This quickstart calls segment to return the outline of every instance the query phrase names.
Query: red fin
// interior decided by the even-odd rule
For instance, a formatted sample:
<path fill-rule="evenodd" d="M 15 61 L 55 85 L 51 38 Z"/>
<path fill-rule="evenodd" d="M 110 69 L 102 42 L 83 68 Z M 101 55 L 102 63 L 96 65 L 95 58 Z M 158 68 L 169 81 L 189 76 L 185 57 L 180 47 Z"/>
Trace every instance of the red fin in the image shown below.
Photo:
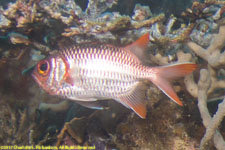
<path fill-rule="evenodd" d="M 183 106 L 182 102 L 181 101 L 178 97 L 174 90 L 173 89 L 173 88 L 170 83 L 170 82 L 165 79 L 160 77 L 155 77 L 157 78 L 153 80 L 152 78 L 151 81 L 158 87 L 169 97 L 175 102 L 181 106 Z"/>
<path fill-rule="evenodd" d="M 194 71 L 197 67 L 197 65 L 192 63 L 185 63 L 181 64 L 177 64 L 160 67 L 151 68 L 151 70 L 155 74 L 148 78 L 157 86 L 169 97 L 178 104 L 182 106 L 183 106 L 182 102 L 181 102 L 170 83 L 170 80 L 176 78 L 184 76 L 189 74 Z"/>
<path fill-rule="evenodd" d="M 146 111 L 145 102 L 146 98 L 145 94 L 145 90 L 142 87 L 144 86 L 140 86 L 138 85 L 131 93 L 131 94 L 125 96 L 119 97 L 119 100 L 118 101 L 127 107 L 131 108 L 134 112 L 142 118 L 146 118 Z"/>
<path fill-rule="evenodd" d="M 182 77 L 189 74 L 194 71 L 197 67 L 197 65 L 193 63 L 178 63 L 180 64 L 175 64 L 159 67 L 155 67 L 158 68 L 158 73 L 162 76 L 166 78 L 174 79 L 175 78 Z"/>
<path fill-rule="evenodd" d="M 137 40 L 131 44 L 125 47 L 125 49 L 132 49 L 134 47 L 138 47 L 142 49 L 148 48 L 147 47 L 147 46 L 149 42 L 149 33 L 147 33 L 143 35 Z"/>
<path fill-rule="evenodd" d="M 137 56 L 141 61 L 142 59 L 145 55 L 145 51 L 147 48 L 149 41 L 149 33 L 146 33 L 137 40 L 131 44 L 123 48 L 126 50 L 131 52 Z"/>

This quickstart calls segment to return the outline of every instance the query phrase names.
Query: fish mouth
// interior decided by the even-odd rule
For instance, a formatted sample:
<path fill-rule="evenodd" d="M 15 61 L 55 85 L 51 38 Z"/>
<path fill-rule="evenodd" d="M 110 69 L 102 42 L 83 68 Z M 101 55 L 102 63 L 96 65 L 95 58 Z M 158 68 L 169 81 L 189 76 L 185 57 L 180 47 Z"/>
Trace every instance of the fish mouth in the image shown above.
<path fill-rule="evenodd" d="M 33 79 L 37 82 L 39 86 L 43 87 L 40 80 L 38 78 L 33 72 L 31 75 Z"/>
<path fill-rule="evenodd" d="M 40 87 L 46 91 L 48 91 L 48 88 L 43 85 L 42 83 L 34 73 L 31 74 L 31 75 L 36 82 L 39 86 Z"/>

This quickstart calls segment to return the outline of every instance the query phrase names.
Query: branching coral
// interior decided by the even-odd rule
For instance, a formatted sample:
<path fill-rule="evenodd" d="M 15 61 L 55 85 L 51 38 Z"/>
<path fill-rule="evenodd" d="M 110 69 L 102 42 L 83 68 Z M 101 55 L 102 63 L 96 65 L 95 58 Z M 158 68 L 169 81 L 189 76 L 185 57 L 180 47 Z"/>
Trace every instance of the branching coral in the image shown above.
<path fill-rule="evenodd" d="M 134 15 L 132 17 L 133 20 L 140 21 L 145 20 L 152 15 L 152 14 L 149 7 L 145 6 L 141 6 L 140 4 L 136 4 L 134 10 Z"/>
<path fill-rule="evenodd" d="M 40 15 L 37 11 L 37 5 L 35 1 L 36 0 L 32 0 L 28 2 L 27 2 L 24 0 L 19 0 L 15 3 L 10 3 L 9 8 L 3 12 L 3 15 L 7 17 L 9 19 L 16 20 L 17 27 L 20 28 L 25 27 L 29 24 L 34 23 L 36 21 L 40 21 Z M 19 12 L 21 13 L 18 13 Z"/>
<path fill-rule="evenodd" d="M 221 122 L 224 116 L 224 106 L 225 100 L 220 104 L 216 114 L 211 119 L 207 106 L 208 97 L 213 94 L 215 94 L 215 90 L 222 89 L 222 94 L 224 94 L 223 90 L 225 89 L 225 79 L 219 79 L 218 73 L 224 69 L 225 63 L 225 54 L 224 50 L 225 36 L 225 26 L 221 23 L 217 34 L 212 35 L 212 39 L 207 48 L 204 48 L 192 41 L 187 42 L 187 46 L 197 55 L 206 61 L 208 66 L 208 70 L 204 69 L 200 69 L 200 78 L 198 82 L 198 86 L 193 80 L 193 77 L 188 78 L 189 84 L 187 89 L 194 97 L 198 97 L 198 105 L 203 121 L 203 123 L 206 128 L 206 132 L 202 140 L 199 148 L 203 150 L 213 136 L 214 146 L 219 150 L 225 149 L 225 146 L 223 138 L 218 130 L 218 126 Z M 189 85 L 193 86 L 191 87 Z"/>
<path fill-rule="evenodd" d="M 225 40 L 225 27 L 223 24 L 221 27 L 220 25 L 219 33 L 214 35 L 214 37 L 210 45 L 207 49 L 202 48 L 202 47 L 195 43 L 191 41 L 187 42 L 187 46 L 196 54 L 202 58 L 206 61 L 207 61 L 210 74 L 210 77 L 212 82 L 210 87 L 208 91 L 208 94 L 212 93 L 215 89 L 220 88 L 225 88 L 225 81 L 223 80 L 219 80 L 217 76 L 218 76 L 217 73 L 218 73 L 220 69 L 222 69 L 225 64 L 225 53 L 223 50 L 223 48 Z M 197 97 L 197 89 L 189 88 L 188 88 L 190 93 L 195 97 Z"/>
<path fill-rule="evenodd" d="M 11 21 L 7 19 L 4 15 L 0 14 L 0 21 L 1 19 L 0 24 L 0 28 L 3 29 L 9 27 L 11 23 Z"/>
<path fill-rule="evenodd" d="M 58 1 L 46 0 L 41 1 L 35 0 L 29 1 L 23 0 L 19 0 L 14 3 L 9 3 L 9 7 L 6 9 L 1 8 L 0 15 L 1 18 L 0 23 L 1 31 L 6 32 L 11 29 L 15 29 L 15 24 L 21 34 L 34 38 L 31 31 L 39 31 L 41 32 L 49 28 L 50 32 L 47 33 L 43 32 L 43 40 L 46 41 L 44 38 L 50 36 L 48 35 L 64 36 L 67 38 L 73 39 L 76 43 L 87 42 L 87 38 L 84 35 L 93 39 L 93 37 L 99 41 L 105 41 L 105 39 L 119 40 L 116 32 L 132 30 L 135 30 L 143 28 L 147 31 L 150 26 L 157 22 L 161 22 L 165 18 L 165 14 L 154 15 L 154 17 L 150 17 L 150 11 L 149 7 L 137 5 L 135 9 L 135 15 L 133 18 L 129 16 L 123 15 L 117 12 L 106 12 L 106 10 L 117 4 L 117 0 L 89 0 L 87 4 L 87 8 L 83 11 L 79 5 L 75 1 L 71 0 L 56 0 Z M 134 32 L 132 37 L 136 37 L 138 32 Z M 58 38 L 49 37 L 54 40 Z M 121 36 L 126 36 L 126 34 L 122 34 Z M 56 23 L 59 27 L 55 27 Z M 79 36 L 75 38 L 75 36 Z"/>
<path fill-rule="evenodd" d="M 203 123 L 206 128 L 206 132 L 202 140 L 200 145 L 200 149 L 204 149 L 209 142 L 209 140 L 213 137 L 215 147 L 219 150 L 225 149 L 225 143 L 221 134 L 218 127 L 222 120 L 224 116 L 224 105 L 225 101 L 222 102 L 213 118 L 211 116 L 207 107 L 207 101 L 214 99 L 218 100 L 222 96 L 224 96 L 225 82 L 224 78 L 219 75 L 220 72 L 223 72 L 225 64 L 225 54 L 224 50 L 225 36 L 225 27 L 223 22 L 224 8 L 224 2 L 220 1 L 207 1 L 203 3 L 194 2 L 192 7 L 193 11 L 190 8 L 189 13 L 193 14 L 188 16 L 195 22 L 193 29 L 190 34 L 191 39 L 185 43 L 192 52 L 192 55 L 188 53 L 178 52 L 177 55 L 178 61 L 184 60 L 185 61 L 189 61 L 193 60 L 194 55 L 200 56 L 194 58 L 196 62 L 201 62 L 200 58 L 204 60 L 203 64 L 199 65 L 200 69 L 200 78 L 197 85 L 194 79 L 194 75 L 186 76 L 184 82 L 189 93 L 194 97 L 198 98 L 198 105 Z M 170 63 L 171 59 L 170 60 L 171 56 L 164 56 L 158 53 L 154 56 L 152 55 L 151 57 L 154 62 L 161 65 Z M 208 69 L 201 69 L 201 67 L 206 66 L 206 64 Z M 214 4 L 223 5 L 216 8 Z M 185 47 L 183 51 L 188 51 Z M 205 19 L 202 18 L 207 18 L 207 22 Z M 186 37 L 190 36 L 188 34 Z"/>
<path fill-rule="evenodd" d="M 151 28 L 151 33 L 152 39 L 150 40 L 158 45 L 164 46 L 169 44 L 172 43 L 176 43 L 185 41 L 190 38 L 189 37 L 189 36 L 193 29 L 195 25 L 196 24 L 191 23 L 187 26 L 183 25 L 181 25 L 181 27 L 176 30 L 172 29 L 174 25 L 175 21 L 176 23 L 177 18 L 172 15 L 169 19 L 168 23 L 165 25 L 163 25 L 160 21 L 159 23 L 155 23 Z"/>
<path fill-rule="evenodd" d="M 224 116 L 223 109 L 224 111 L 224 105 L 225 101 L 222 102 L 219 106 L 219 108 L 216 114 L 212 119 L 207 108 L 207 92 L 209 88 L 211 83 L 210 76 L 209 72 L 205 69 L 202 69 L 200 74 L 200 78 L 198 84 L 198 105 L 203 121 L 204 126 L 207 128 L 206 133 L 202 140 L 200 145 L 200 149 L 204 149 L 204 147 L 207 143 L 212 137 L 213 135 L 213 139 L 215 147 L 219 150 L 221 150 L 225 149 L 225 143 L 222 136 L 218 130 L 217 129 L 219 124 L 221 123 L 222 119 Z"/>
<path fill-rule="evenodd" d="M 104 19 L 104 16 L 101 20 L 100 18 L 101 22 L 97 21 L 85 21 L 84 23 L 77 27 L 72 27 L 64 30 L 67 31 L 61 34 L 64 36 L 71 36 L 85 34 L 91 35 L 102 34 L 109 32 L 113 32 L 127 30 L 137 29 L 150 26 L 157 22 L 159 22 L 163 20 L 165 16 L 162 14 L 159 15 L 146 20 L 140 21 L 133 21 L 127 16 L 122 16 L 118 14 L 114 13 L 110 20 L 107 18 Z"/>
<path fill-rule="evenodd" d="M 199 56 L 208 62 L 210 66 L 215 67 L 219 67 L 225 64 L 225 52 L 223 52 L 223 48 L 225 39 L 225 27 L 223 24 L 221 27 L 220 25 L 219 33 L 215 35 L 214 34 L 214 38 L 210 46 L 206 49 L 203 48 L 196 44 L 192 42 L 188 42 L 187 44 L 190 48 L 192 50 Z"/>
<path fill-rule="evenodd" d="M 62 141 L 64 138 L 66 132 L 75 139 L 77 143 L 81 144 L 83 142 L 84 138 L 85 129 L 87 124 L 87 119 L 85 118 L 75 118 L 70 121 L 71 122 L 65 123 L 65 124 L 62 130 L 61 131 L 61 132 L 58 136 L 58 140 L 56 145 L 59 146 L 60 146 Z"/>
<path fill-rule="evenodd" d="M 49 17 L 54 19 L 59 20 L 64 23 L 64 24 L 69 25 L 72 23 L 79 23 L 79 20 L 80 18 L 83 14 L 82 10 L 75 2 L 71 0 L 65 1 L 66 0 L 61 1 L 59 0 L 55 1 L 49 0 L 44 0 L 39 3 L 40 9 L 45 11 L 49 16 Z M 48 21 L 47 19 L 46 21 Z"/>

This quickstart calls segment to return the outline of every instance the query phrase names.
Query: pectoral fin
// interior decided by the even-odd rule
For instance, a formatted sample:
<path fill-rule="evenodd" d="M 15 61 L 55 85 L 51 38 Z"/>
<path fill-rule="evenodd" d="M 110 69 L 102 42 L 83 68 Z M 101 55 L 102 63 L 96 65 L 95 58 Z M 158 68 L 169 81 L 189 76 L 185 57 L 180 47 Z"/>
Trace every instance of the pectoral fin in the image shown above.
<path fill-rule="evenodd" d="M 69 63 L 74 65 L 69 65 L 69 64 L 63 57 L 63 60 L 66 65 L 66 70 L 65 68 L 66 72 L 64 76 L 64 79 L 65 83 L 66 83 L 73 86 L 73 85 L 77 84 L 75 85 L 79 86 L 79 82 L 81 77 L 80 72 L 80 68 L 76 65 L 73 64 L 75 63 Z"/>
<path fill-rule="evenodd" d="M 102 102 L 100 101 L 77 101 L 75 102 L 85 107 L 93 109 L 102 110 L 108 108 L 100 103 Z"/>

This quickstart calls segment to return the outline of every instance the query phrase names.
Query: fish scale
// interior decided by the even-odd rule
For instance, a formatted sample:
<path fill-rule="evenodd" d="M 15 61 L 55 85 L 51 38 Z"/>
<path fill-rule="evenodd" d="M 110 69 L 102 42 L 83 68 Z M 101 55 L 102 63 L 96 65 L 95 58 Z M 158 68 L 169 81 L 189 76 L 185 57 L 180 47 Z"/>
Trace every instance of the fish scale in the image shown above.
<path fill-rule="evenodd" d="M 82 105 L 91 108 L 102 108 L 99 104 L 97 100 L 108 99 L 113 99 L 131 109 L 142 118 L 146 118 L 146 109 L 145 105 L 146 101 L 145 90 L 142 84 L 143 79 L 146 79 L 152 82 L 158 87 L 170 98 L 177 103 L 182 106 L 182 103 L 173 89 L 170 81 L 176 78 L 184 76 L 190 73 L 197 68 L 196 64 L 187 62 L 180 64 L 175 64 L 159 67 L 150 67 L 143 65 L 145 54 L 149 40 L 149 34 L 147 33 L 131 44 L 122 48 L 111 45 L 101 45 L 94 44 L 79 45 L 59 51 L 57 54 L 39 62 L 33 71 L 32 75 L 38 84 L 47 92 L 53 95 L 57 95 L 69 99 L 73 100 Z"/>
<path fill-rule="evenodd" d="M 120 95 L 130 91 L 137 82 L 136 80 L 142 75 L 143 77 L 144 72 L 140 70 L 140 65 L 136 57 L 131 60 L 131 56 L 126 52 L 118 48 L 113 48 L 109 46 L 101 46 L 97 47 L 91 46 L 85 47 L 74 47 L 71 49 L 62 52 L 62 54 L 69 63 L 70 61 L 70 68 L 74 68 L 73 63 L 79 68 L 80 79 L 81 85 L 85 90 L 90 92 L 90 96 L 87 96 L 86 92 L 78 93 L 74 93 L 75 95 L 79 95 L 83 96 L 82 93 L 88 97 L 100 97 L 115 98 L 115 95 L 120 96 Z M 72 90 L 71 88 L 67 88 L 67 90 Z M 93 66 L 97 66 L 94 69 Z"/>

